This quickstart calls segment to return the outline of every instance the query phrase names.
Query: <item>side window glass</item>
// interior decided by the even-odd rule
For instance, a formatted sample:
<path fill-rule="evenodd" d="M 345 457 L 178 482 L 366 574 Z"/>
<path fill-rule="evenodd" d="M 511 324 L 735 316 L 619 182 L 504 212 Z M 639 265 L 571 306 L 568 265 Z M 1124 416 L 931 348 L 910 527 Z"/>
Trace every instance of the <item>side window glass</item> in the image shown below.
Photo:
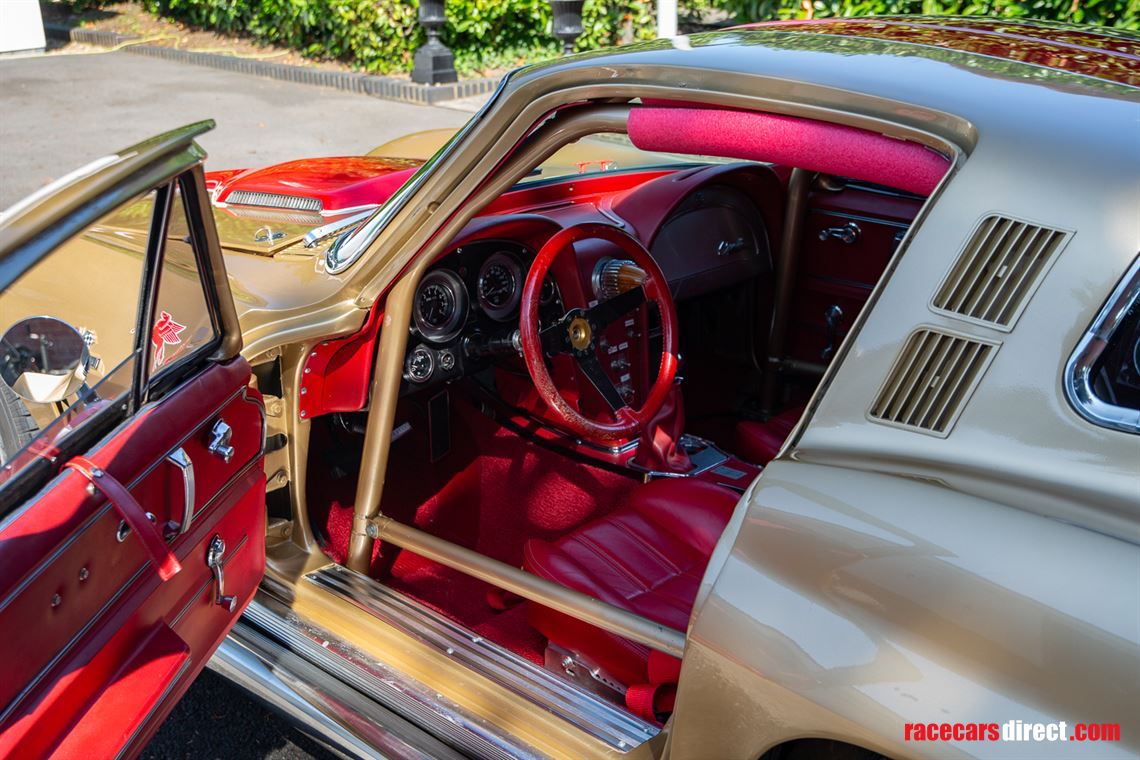
<path fill-rule="evenodd" d="M 208 305 L 190 228 L 181 193 L 177 191 L 173 197 L 165 240 L 163 261 L 159 277 L 158 294 L 149 336 L 148 369 L 151 375 L 158 375 L 192 355 L 199 349 L 212 343 L 218 334 Z"/>
<path fill-rule="evenodd" d="M 156 201 L 155 190 L 111 212 L 53 251 L 0 295 L 0 371 L 5 382 L 0 383 L 0 485 L 31 459 L 51 451 L 51 442 L 69 426 L 74 426 L 96 409 L 124 397 L 132 387 L 135 359 L 135 334 L 149 232 Z M 25 448 L 39 438 L 39 447 Z"/>
<path fill-rule="evenodd" d="M 88 385 L 96 385 L 129 358 L 134 349 L 137 315 L 150 226 L 157 194 L 153 191 L 111 212 L 66 242 L 38 263 L 0 295 L 0 332 L 29 317 L 51 316 L 75 327 L 87 343 L 90 355 Z"/>
<path fill-rule="evenodd" d="M 1081 415 L 1094 424 L 1129 433 L 1140 433 L 1140 256 L 1134 262 L 1081 340 L 1067 365 L 1065 388 L 1070 402 Z"/>

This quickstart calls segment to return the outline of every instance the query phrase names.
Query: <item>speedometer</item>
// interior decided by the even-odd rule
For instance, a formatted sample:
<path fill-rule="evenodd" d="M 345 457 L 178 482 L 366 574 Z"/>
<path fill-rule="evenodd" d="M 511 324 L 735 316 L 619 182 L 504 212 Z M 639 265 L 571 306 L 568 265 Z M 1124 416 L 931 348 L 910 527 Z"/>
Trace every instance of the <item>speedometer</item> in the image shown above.
<path fill-rule="evenodd" d="M 468 305 L 467 291 L 462 281 L 455 273 L 445 269 L 437 269 L 425 275 L 418 288 L 415 299 L 413 314 L 415 324 L 421 335 L 430 341 L 445 342 L 455 337 L 461 330 L 465 321 Z"/>
<path fill-rule="evenodd" d="M 479 303 L 484 312 L 493 319 L 501 321 L 510 318 L 520 301 L 522 285 L 522 271 L 517 259 L 509 253 L 499 252 L 488 257 L 480 269 L 477 286 L 477 294 Z"/>

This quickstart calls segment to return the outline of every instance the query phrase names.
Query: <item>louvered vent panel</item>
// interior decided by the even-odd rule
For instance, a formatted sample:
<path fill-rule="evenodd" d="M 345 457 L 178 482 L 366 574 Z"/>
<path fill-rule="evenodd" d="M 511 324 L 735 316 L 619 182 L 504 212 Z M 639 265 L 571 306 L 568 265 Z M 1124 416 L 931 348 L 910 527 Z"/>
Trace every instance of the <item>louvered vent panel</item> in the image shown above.
<path fill-rule="evenodd" d="M 228 204 L 256 206 L 320 212 L 324 204 L 318 199 L 314 198 L 271 193 L 235 190 L 225 199 Z"/>
<path fill-rule="evenodd" d="M 972 391 L 980 380 L 996 349 L 996 345 L 931 330 L 919 330 L 910 336 L 891 370 L 870 411 L 870 416 L 883 422 L 944 436 L 948 434 Z"/>
<path fill-rule="evenodd" d="M 1056 254 L 1060 251 L 1070 233 L 1000 216 L 989 216 L 979 225 L 936 294 L 932 305 L 939 309 L 1008 329 L 1012 326 Z"/>

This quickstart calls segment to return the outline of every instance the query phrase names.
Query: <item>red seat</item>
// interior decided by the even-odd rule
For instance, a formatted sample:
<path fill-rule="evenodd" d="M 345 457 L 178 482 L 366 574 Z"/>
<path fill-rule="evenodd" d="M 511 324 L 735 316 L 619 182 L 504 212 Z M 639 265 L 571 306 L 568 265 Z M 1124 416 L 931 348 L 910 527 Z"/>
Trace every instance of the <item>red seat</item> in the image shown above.
<path fill-rule="evenodd" d="M 806 409 L 802 405 L 788 409 L 764 422 L 750 421 L 739 421 L 736 426 L 736 438 L 734 452 L 743 459 L 761 465 L 766 464 L 775 457 Z"/>
<path fill-rule="evenodd" d="M 524 567 L 531 573 L 623 608 L 680 631 L 686 630 L 698 587 L 711 554 L 732 513 L 738 498 L 737 493 L 708 483 L 687 479 L 660 479 L 637 489 L 627 505 L 553 542 L 530 540 L 524 548 Z M 544 607 L 531 604 L 529 610 L 532 625 L 554 643 L 588 658 L 624 685 L 650 683 L 649 649 Z"/>

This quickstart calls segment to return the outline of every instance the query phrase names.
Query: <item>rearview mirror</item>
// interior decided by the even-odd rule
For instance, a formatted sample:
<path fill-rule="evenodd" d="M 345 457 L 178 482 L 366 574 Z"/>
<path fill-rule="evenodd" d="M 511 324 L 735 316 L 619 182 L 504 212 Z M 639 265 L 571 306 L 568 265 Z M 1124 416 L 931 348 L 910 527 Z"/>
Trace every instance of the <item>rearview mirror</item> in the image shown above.
<path fill-rule="evenodd" d="M 88 346 L 79 331 L 68 323 L 53 317 L 37 316 L 22 320 L 12 325 L 0 339 L 0 379 L 21 398 L 33 402 L 42 403 L 62 401 L 80 389 L 86 380 L 89 355 Z"/>

